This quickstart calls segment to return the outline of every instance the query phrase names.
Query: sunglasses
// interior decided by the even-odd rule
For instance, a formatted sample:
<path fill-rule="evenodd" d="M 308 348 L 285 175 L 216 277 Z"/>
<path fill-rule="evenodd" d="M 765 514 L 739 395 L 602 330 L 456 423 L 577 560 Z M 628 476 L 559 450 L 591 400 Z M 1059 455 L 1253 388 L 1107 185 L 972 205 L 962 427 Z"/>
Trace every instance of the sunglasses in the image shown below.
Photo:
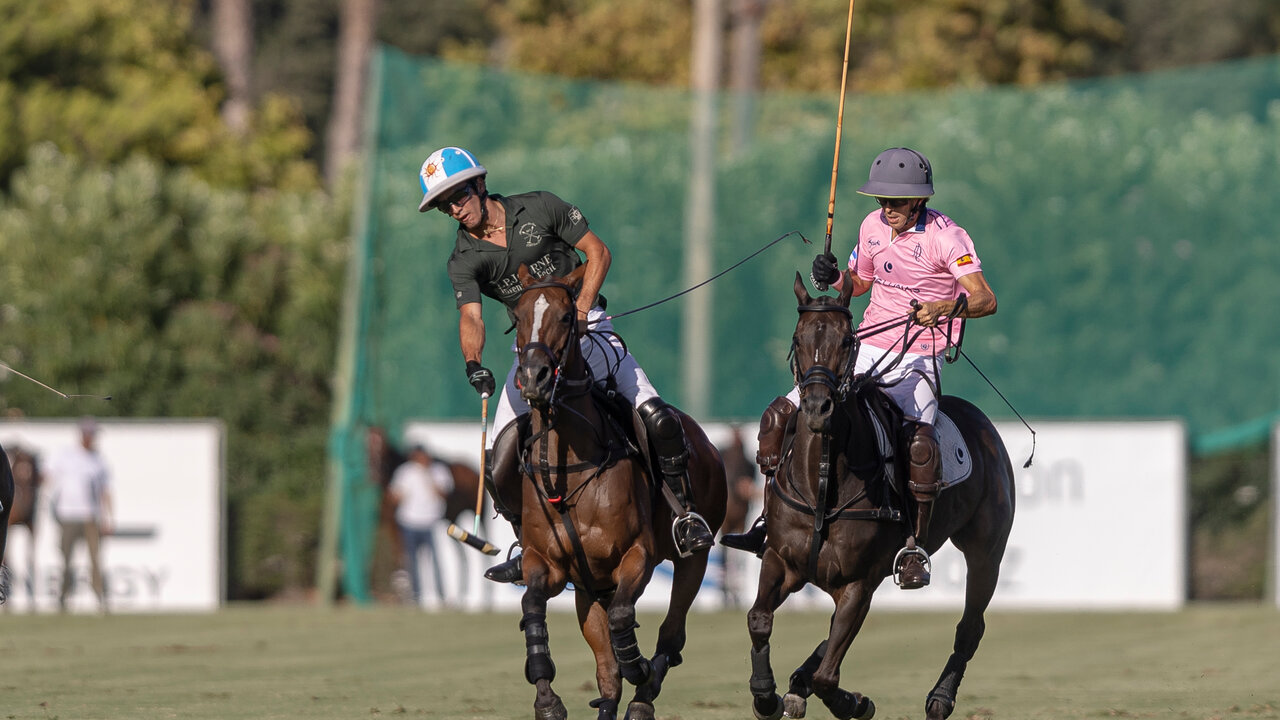
<path fill-rule="evenodd" d="M 452 208 L 463 203 L 473 194 L 472 186 L 468 183 L 449 195 L 433 202 L 432 206 L 443 213 L 448 214 Z"/>
<path fill-rule="evenodd" d="M 882 208 L 891 207 L 895 209 L 906 207 L 908 205 L 912 202 L 913 198 L 895 198 L 877 197 L 876 200 Z"/>

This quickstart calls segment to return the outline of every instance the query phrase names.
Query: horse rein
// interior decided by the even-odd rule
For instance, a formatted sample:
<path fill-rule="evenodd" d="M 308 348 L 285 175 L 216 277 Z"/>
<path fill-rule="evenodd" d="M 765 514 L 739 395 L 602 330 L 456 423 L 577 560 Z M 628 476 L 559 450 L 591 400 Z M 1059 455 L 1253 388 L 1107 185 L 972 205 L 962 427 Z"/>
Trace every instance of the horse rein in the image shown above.
<path fill-rule="evenodd" d="M 516 350 L 521 358 L 528 352 L 539 352 L 545 354 L 554 370 L 552 390 L 546 407 L 538 410 L 544 420 L 542 429 L 524 441 L 522 466 L 525 473 L 534 480 L 533 486 L 546 503 L 559 514 L 577 564 L 582 588 L 595 600 L 602 596 L 591 581 L 589 564 L 580 538 L 569 514 L 573 504 L 572 499 L 605 471 L 630 453 L 628 448 L 611 441 L 602 428 L 591 422 L 577 410 L 563 404 L 563 400 L 588 394 L 595 381 L 589 364 L 583 361 L 585 376 L 579 379 L 567 379 L 563 371 L 566 363 L 580 342 L 576 319 L 573 319 L 565 347 L 559 352 L 541 341 L 531 341 Z M 590 429 L 602 451 L 602 457 L 569 465 L 552 465 L 549 458 L 550 434 L 556 427 L 556 419 L 561 409 L 577 416 Z M 568 284 L 552 281 L 541 281 L 525 287 L 523 291 L 551 288 L 564 290 L 573 303 L 578 295 Z M 559 492 L 555 479 L 592 470 L 591 474 L 571 490 L 565 484 L 565 492 Z M 530 458 L 534 446 L 538 446 L 538 459 L 536 467 Z M 560 394 L 562 384 L 568 392 Z"/>

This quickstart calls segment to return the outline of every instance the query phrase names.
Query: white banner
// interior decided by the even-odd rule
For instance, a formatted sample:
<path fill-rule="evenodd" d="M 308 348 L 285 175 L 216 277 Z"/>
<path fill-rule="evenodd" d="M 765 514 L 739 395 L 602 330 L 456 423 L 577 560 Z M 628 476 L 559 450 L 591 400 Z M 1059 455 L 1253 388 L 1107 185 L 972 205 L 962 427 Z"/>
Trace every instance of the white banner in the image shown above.
<path fill-rule="evenodd" d="M 1271 455 L 1273 463 L 1272 478 L 1272 492 L 1273 508 L 1271 516 L 1272 540 L 1270 550 L 1271 565 L 1272 595 L 1273 602 L 1280 608 L 1280 421 L 1273 426 L 1271 445 Z"/>
<path fill-rule="evenodd" d="M 1177 609 L 1186 598 L 1186 442 L 1183 424 L 1175 421 L 1145 422 L 1036 422 L 1035 460 L 1030 468 L 1021 468 L 1031 453 L 1032 435 L 1019 423 L 997 424 L 1014 464 L 1017 491 L 1015 519 L 992 608 L 1010 609 Z M 446 583 L 445 604 L 470 608 L 518 608 L 522 588 L 483 581 L 482 570 L 497 561 L 472 550 L 450 550 L 442 525 L 436 541 Z M 933 580 L 928 589 L 901 591 L 888 579 L 876 594 L 875 607 L 912 610 L 961 608 L 963 604 L 965 571 L 963 557 L 949 543 L 933 557 Z M 754 599 L 760 561 L 751 555 L 716 547 L 696 608 L 748 607 Z M 438 456 L 479 466 L 480 421 L 472 423 L 412 423 L 406 430 L 405 444 L 422 443 Z M 664 563 L 657 571 L 640 604 L 648 610 L 666 607 L 671 565 Z M 825 609 L 833 606 L 825 594 L 811 586 L 788 600 L 783 609 Z M 505 549 L 515 540 L 510 526 L 500 518 L 490 523 L 488 539 Z M 724 424 L 709 424 L 706 433 L 719 446 L 727 442 L 732 428 Z M 744 426 L 742 433 L 747 458 L 755 458 L 755 426 Z M 567 592 L 557 601 L 563 610 L 573 608 Z M 431 588 L 430 570 L 424 565 L 424 588 Z M 758 499 L 751 509 L 751 519 L 760 511 Z"/>
<path fill-rule="evenodd" d="M 109 611 L 122 613 L 214 611 L 220 606 L 225 594 L 223 509 L 224 505 L 224 429 L 218 421 L 153 420 L 137 421 L 103 419 L 98 422 L 97 447 L 110 471 L 114 532 L 102 539 L 100 555 Z M 50 509 L 47 493 L 39 493 L 34 542 L 25 526 L 11 526 L 4 561 L 12 576 L 7 608 L 12 611 L 57 612 L 63 570 L 59 528 Z M 0 443 L 11 456 L 17 446 L 36 456 L 43 467 L 62 448 L 80 443 L 76 420 L 44 421 L 0 421 Z M 91 587 L 87 552 L 82 541 L 73 553 L 74 591 L 66 603 L 69 612 L 95 612 L 98 606 Z"/>

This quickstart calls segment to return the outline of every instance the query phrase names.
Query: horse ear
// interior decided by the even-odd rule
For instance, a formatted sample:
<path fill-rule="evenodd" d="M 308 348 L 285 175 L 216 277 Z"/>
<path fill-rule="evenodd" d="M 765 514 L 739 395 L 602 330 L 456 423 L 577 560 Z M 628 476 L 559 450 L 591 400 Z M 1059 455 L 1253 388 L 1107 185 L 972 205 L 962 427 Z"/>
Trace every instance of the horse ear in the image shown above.
<path fill-rule="evenodd" d="M 563 279 L 576 294 L 580 290 L 586 273 L 587 267 L 586 263 L 577 267 Z"/>
<path fill-rule="evenodd" d="M 517 276 L 523 287 L 527 287 L 537 280 L 530 274 L 527 264 L 521 263 L 517 270 Z"/>
<path fill-rule="evenodd" d="M 798 301 L 800 305 L 807 305 L 812 304 L 812 298 L 809 294 L 805 285 L 802 275 L 797 271 L 793 288 Z"/>
<path fill-rule="evenodd" d="M 850 277 L 846 276 L 844 279 L 845 281 L 840 291 L 838 302 L 844 307 L 849 307 L 854 288 L 854 283 Z"/>

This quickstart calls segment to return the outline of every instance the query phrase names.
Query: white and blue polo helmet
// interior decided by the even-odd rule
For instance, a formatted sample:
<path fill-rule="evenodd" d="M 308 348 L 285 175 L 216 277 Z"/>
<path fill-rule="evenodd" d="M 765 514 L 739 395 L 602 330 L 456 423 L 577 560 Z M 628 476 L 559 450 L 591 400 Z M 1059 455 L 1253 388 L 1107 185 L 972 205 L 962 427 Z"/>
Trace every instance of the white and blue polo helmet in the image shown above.
<path fill-rule="evenodd" d="M 432 153 L 422 165 L 419 174 L 420 186 L 424 195 L 419 207 L 420 212 L 428 211 L 432 202 L 456 186 L 473 178 L 485 176 L 487 171 L 470 152 L 462 148 L 449 146 L 442 148 Z"/>

